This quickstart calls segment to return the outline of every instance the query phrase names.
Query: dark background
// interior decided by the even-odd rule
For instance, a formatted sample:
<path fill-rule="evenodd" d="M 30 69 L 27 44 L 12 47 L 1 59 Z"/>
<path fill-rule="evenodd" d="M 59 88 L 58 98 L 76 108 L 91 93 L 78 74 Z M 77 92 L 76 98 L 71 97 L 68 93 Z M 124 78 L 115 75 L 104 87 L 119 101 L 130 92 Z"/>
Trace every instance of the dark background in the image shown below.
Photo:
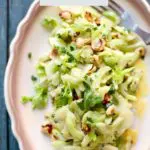
<path fill-rule="evenodd" d="M 0 150 L 19 150 L 18 145 L 12 133 L 11 128 L 11 123 L 8 114 L 6 110 L 4 98 L 4 92 L 3 88 L 4 88 L 3 84 L 5 68 L 8 60 L 9 54 L 9 45 L 11 41 L 15 34 L 17 26 L 20 21 L 25 15 L 30 5 L 33 0 L 0 0 Z M 148 0 L 149 1 L 150 3 L 150 0 Z M 142 0 L 138 0 L 140 1 Z"/>

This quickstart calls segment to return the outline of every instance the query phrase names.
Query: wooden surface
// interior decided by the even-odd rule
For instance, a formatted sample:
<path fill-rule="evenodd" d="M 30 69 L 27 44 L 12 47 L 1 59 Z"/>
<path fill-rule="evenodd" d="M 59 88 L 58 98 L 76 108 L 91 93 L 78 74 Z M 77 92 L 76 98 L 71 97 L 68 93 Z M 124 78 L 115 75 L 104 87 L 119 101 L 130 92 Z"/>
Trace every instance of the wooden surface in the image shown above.
<path fill-rule="evenodd" d="M 9 45 L 16 32 L 16 28 L 19 22 L 25 15 L 27 10 L 28 10 L 29 6 L 33 0 L 0 0 L 0 150 L 18 150 L 18 145 L 15 139 L 12 134 L 11 127 L 11 123 L 5 107 L 4 97 L 3 93 L 4 93 L 3 87 L 3 82 L 5 69 L 9 55 Z M 148 0 L 149 1 L 150 3 L 150 0 Z"/>

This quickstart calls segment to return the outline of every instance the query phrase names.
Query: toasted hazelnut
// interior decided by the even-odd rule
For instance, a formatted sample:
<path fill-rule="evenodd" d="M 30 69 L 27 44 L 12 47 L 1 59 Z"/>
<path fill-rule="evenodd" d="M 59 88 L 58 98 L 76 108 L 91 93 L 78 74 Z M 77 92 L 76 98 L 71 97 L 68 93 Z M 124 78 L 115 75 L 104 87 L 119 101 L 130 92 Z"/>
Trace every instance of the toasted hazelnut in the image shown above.
<path fill-rule="evenodd" d="M 91 130 L 91 129 L 88 125 L 84 124 L 82 126 L 82 130 L 86 133 L 90 132 Z"/>
<path fill-rule="evenodd" d="M 98 39 L 100 40 L 94 40 L 96 41 L 92 42 L 92 47 L 93 51 L 97 51 L 98 52 L 103 51 L 106 43 L 103 39 Z"/>
<path fill-rule="evenodd" d="M 87 39 L 83 38 L 77 38 L 76 40 L 76 44 L 78 48 L 80 48 L 85 45 L 88 44 L 92 43 L 91 42 L 90 38 L 85 38 Z"/>
<path fill-rule="evenodd" d="M 58 56 L 58 50 L 55 48 L 53 48 L 51 54 L 51 55 L 55 57 Z"/>
<path fill-rule="evenodd" d="M 110 105 L 106 111 L 107 116 L 108 115 L 112 115 L 116 113 L 116 107 L 113 105 L 111 105 L 111 107 Z"/>
<path fill-rule="evenodd" d="M 72 13 L 69 11 L 65 10 L 61 12 L 60 11 L 59 15 L 62 19 L 69 20 L 72 18 Z"/>
<path fill-rule="evenodd" d="M 85 17 L 89 22 L 93 22 L 93 18 L 91 13 L 87 11 L 85 13 Z"/>
<path fill-rule="evenodd" d="M 140 47 L 135 50 L 135 51 L 139 52 L 140 56 L 143 58 L 145 57 L 145 54 L 146 52 L 144 47 Z"/>
<path fill-rule="evenodd" d="M 113 32 L 112 35 L 113 40 L 115 38 L 120 38 L 121 35 L 119 33 Z"/>
<path fill-rule="evenodd" d="M 49 58 L 52 59 L 58 56 L 58 50 L 55 48 L 53 48 L 51 52 L 49 54 Z"/>
<path fill-rule="evenodd" d="M 42 125 L 42 128 L 41 129 L 43 133 L 50 135 L 52 132 L 53 126 L 50 124 L 45 124 L 47 125 Z"/>
<path fill-rule="evenodd" d="M 72 42 L 76 42 L 77 38 L 80 34 L 80 32 L 77 32 L 73 34 L 72 38 Z"/>
<path fill-rule="evenodd" d="M 86 38 L 85 40 L 85 44 L 91 44 L 91 39 L 90 38 Z"/>
<path fill-rule="evenodd" d="M 88 75 L 89 75 L 97 70 L 96 66 L 94 65 L 92 65 L 92 68 L 88 71 Z"/>
<path fill-rule="evenodd" d="M 98 55 L 93 55 L 93 61 L 94 65 L 98 67 L 99 66 L 101 62 Z"/>
<path fill-rule="evenodd" d="M 110 102 L 111 98 L 111 97 L 107 92 L 104 97 L 103 104 L 106 105 Z"/>
<path fill-rule="evenodd" d="M 76 92 L 75 90 L 72 91 L 73 99 L 74 100 L 78 100 L 79 98 L 79 97 Z"/>
<path fill-rule="evenodd" d="M 101 25 L 100 20 L 100 18 L 96 18 L 95 21 L 96 25 L 99 26 Z"/>
<path fill-rule="evenodd" d="M 81 48 L 84 44 L 84 39 L 82 38 L 77 38 L 76 42 L 76 46 L 79 48 Z"/>

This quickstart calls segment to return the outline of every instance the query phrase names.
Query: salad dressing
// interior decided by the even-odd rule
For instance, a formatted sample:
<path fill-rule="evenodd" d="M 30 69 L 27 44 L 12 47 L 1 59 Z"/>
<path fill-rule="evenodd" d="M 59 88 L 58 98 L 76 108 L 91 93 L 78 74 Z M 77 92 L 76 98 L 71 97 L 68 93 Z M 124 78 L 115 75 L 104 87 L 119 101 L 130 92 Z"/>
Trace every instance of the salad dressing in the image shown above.
<path fill-rule="evenodd" d="M 139 87 L 137 91 L 137 96 L 136 94 L 138 101 L 137 100 L 134 104 L 134 106 L 137 112 L 137 114 L 139 117 L 143 117 L 144 113 L 146 109 L 146 100 L 145 96 L 146 96 L 148 95 L 150 90 L 149 91 L 148 85 L 146 81 L 147 77 L 146 79 L 147 72 L 146 72 L 147 70 L 146 65 L 142 59 L 139 59 L 136 64 L 135 67 L 136 67 L 142 70 L 143 72 L 143 76 L 139 85 Z"/>

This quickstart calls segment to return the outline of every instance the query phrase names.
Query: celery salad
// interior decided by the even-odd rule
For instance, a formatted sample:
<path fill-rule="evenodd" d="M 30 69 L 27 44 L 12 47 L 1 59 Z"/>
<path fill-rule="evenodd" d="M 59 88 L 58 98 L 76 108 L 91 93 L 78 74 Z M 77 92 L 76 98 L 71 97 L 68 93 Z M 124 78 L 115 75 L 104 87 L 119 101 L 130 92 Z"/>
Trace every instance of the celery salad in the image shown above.
<path fill-rule="evenodd" d="M 33 109 L 41 109 L 46 107 L 49 101 L 51 102 L 53 107 L 45 116 L 45 122 L 42 126 L 42 131 L 49 136 L 52 142 L 54 149 L 69 150 L 130 150 L 132 145 L 136 143 L 137 131 L 131 128 L 134 122 L 135 110 L 133 106 L 133 102 L 137 101 L 136 93 L 142 76 L 142 70 L 136 68 L 135 63 L 140 59 L 144 58 L 145 52 L 144 42 L 134 33 L 120 25 L 120 19 L 115 12 L 107 11 L 101 14 L 89 7 L 83 7 L 77 11 L 74 11 L 60 6 L 59 19 L 53 18 L 49 16 L 44 18 L 42 24 L 45 29 L 50 33 L 49 42 L 51 46 L 50 52 L 46 56 L 42 56 L 39 60 L 36 66 L 36 74 L 32 78 L 35 89 L 35 94 L 32 96 L 22 96 L 22 103 L 31 102 Z"/>

